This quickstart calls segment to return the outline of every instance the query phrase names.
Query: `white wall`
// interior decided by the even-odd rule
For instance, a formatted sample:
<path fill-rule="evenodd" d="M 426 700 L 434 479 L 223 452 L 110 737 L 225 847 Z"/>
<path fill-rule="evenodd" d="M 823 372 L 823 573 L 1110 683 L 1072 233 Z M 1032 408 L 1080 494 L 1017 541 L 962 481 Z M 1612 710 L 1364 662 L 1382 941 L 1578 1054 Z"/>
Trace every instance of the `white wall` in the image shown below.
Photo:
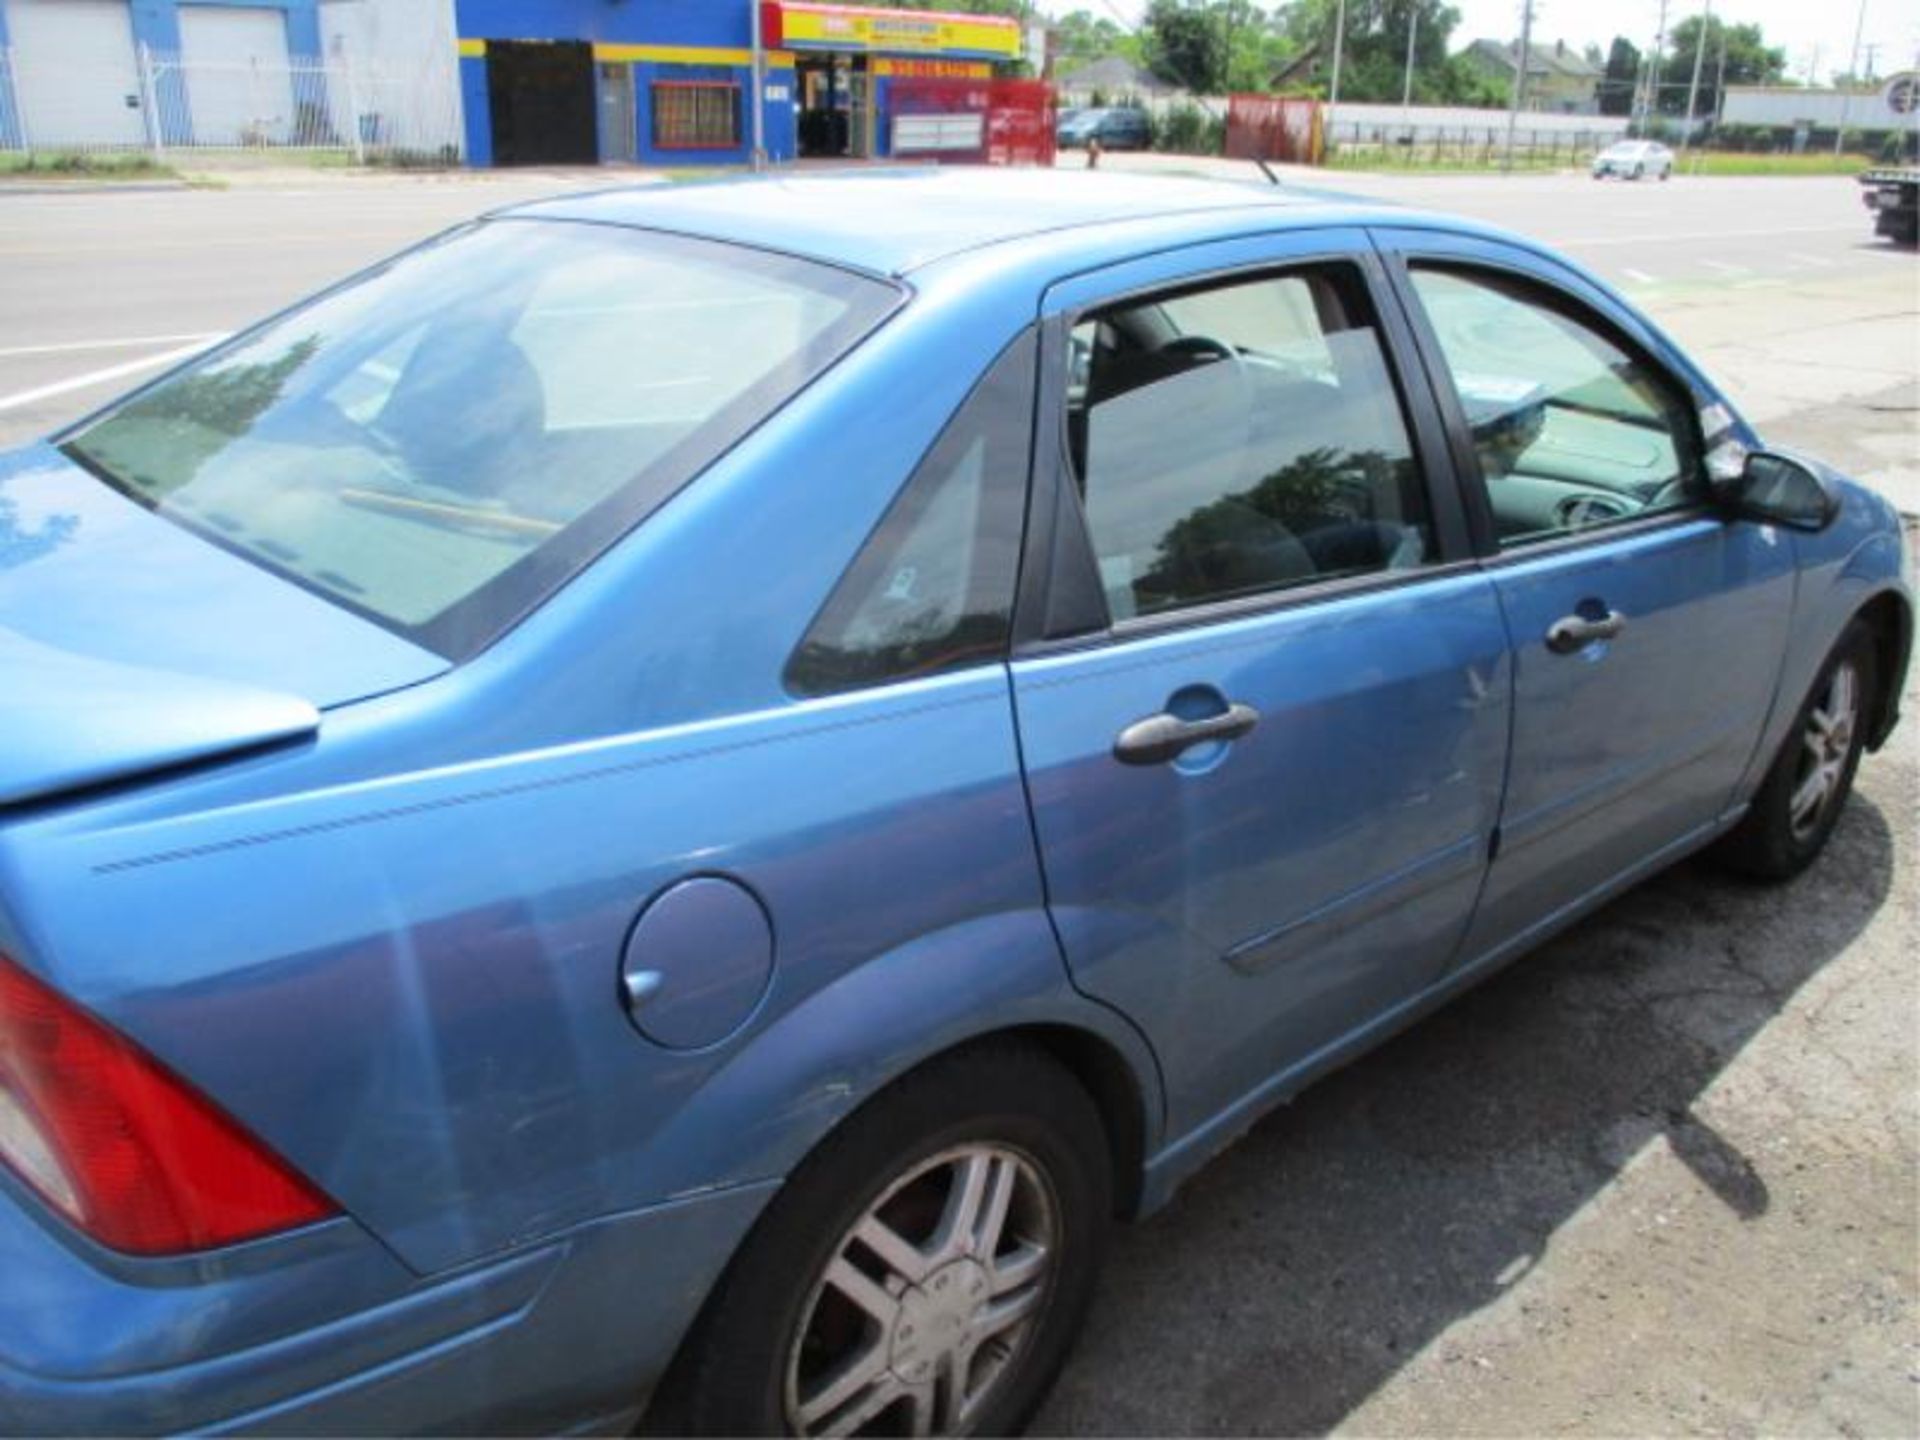
<path fill-rule="evenodd" d="M 366 120 L 362 131 L 377 124 L 376 144 L 434 152 L 446 145 L 464 148 L 453 0 L 320 0 L 319 15 L 322 49 L 330 66 L 350 66 L 358 110 Z M 336 125 L 347 130 L 344 95 L 335 101 Z"/>
<path fill-rule="evenodd" d="M 1902 116 L 1889 109 L 1884 90 L 1853 92 L 1849 97 L 1840 91 L 1799 89 L 1787 87 L 1729 87 L 1721 117 L 1723 123 L 1790 127 L 1802 124 L 1828 130 L 1841 123 L 1844 108 L 1846 124 L 1851 128 L 1875 130 L 1915 127 L 1915 115 Z"/>
<path fill-rule="evenodd" d="M 1442 132 L 1452 135 L 1464 130 L 1476 133 L 1492 129 L 1503 134 L 1508 120 L 1506 110 L 1455 106 L 1414 106 L 1404 108 L 1395 104 L 1342 102 L 1337 107 L 1333 118 L 1339 138 L 1351 137 L 1357 131 L 1367 139 L 1376 128 L 1390 135 L 1405 134 L 1409 128 L 1424 140 Z M 1627 117 L 1524 111 L 1518 115 L 1516 130 L 1522 134 L 1591 135 L 1624 133 Z"/>

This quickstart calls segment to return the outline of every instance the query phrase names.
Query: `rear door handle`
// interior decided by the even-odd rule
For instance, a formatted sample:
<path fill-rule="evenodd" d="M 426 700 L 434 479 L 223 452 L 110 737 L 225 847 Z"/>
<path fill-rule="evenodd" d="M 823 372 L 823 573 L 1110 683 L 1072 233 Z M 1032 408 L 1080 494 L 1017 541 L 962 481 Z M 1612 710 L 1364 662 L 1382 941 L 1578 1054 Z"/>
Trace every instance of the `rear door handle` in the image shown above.
<path fill-rule="evenodd" d="M 1189 721 L 1166 711 L 1140 720 L 1126 727 L 1115 740 L 1112 754 L 1123 763 L 1144 766 L 1170 762 L 1192 746 L 1211 741 L 1229 741 L 1242 737 L 1254 729 L 1260 718 L 1258 711 L 1246 704 L 1233 703 L 1221 714 Z"/>
<path fill-rule="evenodd" d="M 1552 624 L 1546 635 L 1546 645 L 1556 654 L 1573 653 L 1596 641 L 1610 640 L 1618 636 L 1625 628 L 1626 616 L 1609 609 L 1596 616 L 1578 613 L 1563 617 Z"/>

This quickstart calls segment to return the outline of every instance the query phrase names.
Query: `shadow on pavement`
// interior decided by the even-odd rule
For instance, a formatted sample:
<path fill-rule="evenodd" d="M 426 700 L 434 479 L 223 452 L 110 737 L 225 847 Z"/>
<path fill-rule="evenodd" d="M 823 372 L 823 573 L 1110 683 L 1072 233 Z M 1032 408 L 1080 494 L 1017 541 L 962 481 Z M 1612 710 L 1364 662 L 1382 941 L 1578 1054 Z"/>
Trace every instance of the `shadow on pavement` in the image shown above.
<path fill-rule="evenodd" d="M 1081 1344 L 1033 1433 L 1316 1433 L 1330 1430 L 1448 1325 L 1495 1299 L 1529 1267 L 1555 1232 L 1657 1135 L 1743 1221 L 1765 1215 L 1772 1200 L 1756 1167 L 1691 1108 L 1724 1067 L 1875 915 L 1893 883 L 1893 836 L 1882 812 L 1857 791 L 1821 862 L 1788 887 L 1745 886 L 1693 861 L 1654 879 L 1263 1121 L 1148 1223 L 1121 1231 Z"/>

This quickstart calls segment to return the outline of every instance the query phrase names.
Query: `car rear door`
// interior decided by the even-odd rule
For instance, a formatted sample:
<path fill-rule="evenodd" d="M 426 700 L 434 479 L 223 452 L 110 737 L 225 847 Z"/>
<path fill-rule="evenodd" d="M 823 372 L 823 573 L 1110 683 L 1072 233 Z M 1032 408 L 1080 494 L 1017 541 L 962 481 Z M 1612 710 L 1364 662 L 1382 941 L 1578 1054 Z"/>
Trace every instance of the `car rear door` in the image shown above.
<path fill-rule="evenodd" d="M 1445 968 L 1473 908 L 1499 798 L 1507 737 L 1507 645 L 1492 587 L 1470 557 L 1443 439 L 1428 408 L 1409 406 L 1393 358 L 1406 344 L 1362 232 L 1329 230 L 1226 242 L 1153 257 L 1064 282 L 1046 296 L 1035 490 L 1012 671 L 1023 757 L 1052 916 L 1078 986 L 1121 1009 L 1146 1031 L 1167 1070 L 1170 1134 L 1222 1126 L 1428 984 Z"/>
<path fill-rule="evenodd" d="M 1515 688 L 1513 751 L 1495 861 L 1461 962 L 1466 965 L 1525 944 L 1602 893 L 1649 872 L 1708 835 L 1725 813 L 1773 698 L 1792 600 L 1792 547 L 1776 527 L 1729 519 L 1706 504 L 1702 410 L 1713 402 L 1663 357 L 1664 344 L 1601 290 L 1566 267 L 1518 248 L 1430 230 L 1377 233 L 1448 419 L 1470 517 L 1512 635 Z"/>

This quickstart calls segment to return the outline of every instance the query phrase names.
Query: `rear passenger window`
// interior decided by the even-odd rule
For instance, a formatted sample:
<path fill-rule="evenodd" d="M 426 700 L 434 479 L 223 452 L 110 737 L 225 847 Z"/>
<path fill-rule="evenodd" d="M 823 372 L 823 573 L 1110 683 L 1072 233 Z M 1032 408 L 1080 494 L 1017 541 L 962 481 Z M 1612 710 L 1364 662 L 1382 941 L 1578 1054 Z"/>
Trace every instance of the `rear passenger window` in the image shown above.
<path fill-rule="evenodd" d="M 1577 310 L 1570 300 L 1495 272 L 1418 265 L 1411 271 L 1414 286 L 1443 355 L 1471 431 L 1498 540 L 1502 549 L 1686 507 L 1698 501 L 1699 445 L 1692 403 L 1662 373 L 1611 338 L 1598 320 Z"/>
<path fill-rule="evenodd" d="M 1431 556 L 1430 521 L 1407 427 L 1360 274 L 1348 266 L 1330 266 L 1180 292 L 1103 310 L 1076 326 L 1070 348 L 1069 435 L 1086 520 L 1112 619 L 1119 621 L 1187 606 L 1333 579 L 1415 567 Z"/>
<path fill-rule="evenodd" d="M 1034 399 L 1036 338 L 1029 332 L 1002 354 L 949 423 L 839 583 L 787 666 L 786 683 L 796 694 L 818 695 L 924 676 L 1000 659 L 1007 646 L 1024 517 Z"/>

